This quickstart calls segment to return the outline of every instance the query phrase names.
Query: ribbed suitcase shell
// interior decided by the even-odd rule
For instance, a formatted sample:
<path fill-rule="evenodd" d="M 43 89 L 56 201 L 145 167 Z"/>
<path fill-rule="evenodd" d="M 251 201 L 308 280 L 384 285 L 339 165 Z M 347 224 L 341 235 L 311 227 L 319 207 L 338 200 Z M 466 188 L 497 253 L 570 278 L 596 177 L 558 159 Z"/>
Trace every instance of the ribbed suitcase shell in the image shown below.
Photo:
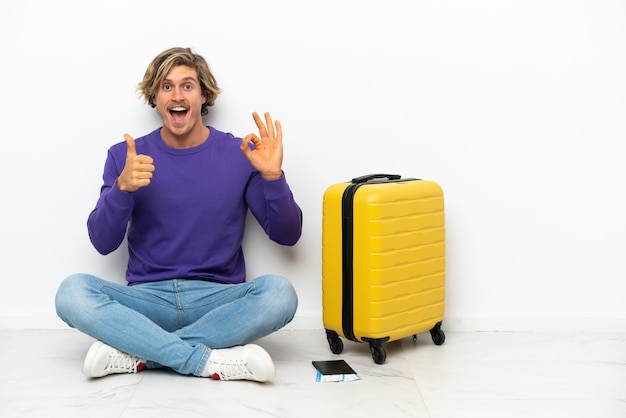
<path fill-rule="evenodd" d="M 323 200 L 322 249 L 322 282 L 323 322 L 327 330 L 354 341 L 366 341 L 379 347 L 381 342 L 399 339 L 430 330 L 436 344 L 443 343 L 444 336 L 440 328 L 444 313 L 445 283 L 445 240 L 443 191 L 436 182 L 413 179 L 375 179 L 358 184 L 348 182 L 331 185 L 325 192 Z M 382 363 L 386 356 L 383 349 Z M 441 334 L 433 334 L 433 330 Z"/>

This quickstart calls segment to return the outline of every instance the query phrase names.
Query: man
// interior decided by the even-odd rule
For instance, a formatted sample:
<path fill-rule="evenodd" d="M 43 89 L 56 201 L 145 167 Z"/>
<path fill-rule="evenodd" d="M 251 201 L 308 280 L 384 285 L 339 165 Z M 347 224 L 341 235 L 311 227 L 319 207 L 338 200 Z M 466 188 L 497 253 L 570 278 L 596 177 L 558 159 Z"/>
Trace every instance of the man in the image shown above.
<path fill-rule="evenodd" d="M 155 57 L 138 87 L 147 103 L 156 108 L 163 126 L 136 140 L 125 134 L 125 141 L 111 147 L 106 160 L 100 197 L 87 222 L 90 239 L 100 253 L 109 254 L 127 238 L 129 254 L 125 286 L 85 274 L 72 275 L 62 282 L 56 296 L 57 314 L 69 325 L 97 339 L 87 353 L 82 370 L 88 377 L 98 377 L 114 373 L 135 373 L 143 369 L 166 367 L 179 373 L 225 380 L 242 379 L 264 382 L 274 378 L 275 368 L 267 351 L 252 342 L 281 328 L 292 320 L 297 306 L 297 296 L 291 284 L 281 276 L 267 275 L 246 282 L 242 243 L 247 210 L 251 211 L 271 240 L 283 245 L 295 245 L 301 234 L 302 212 L 294 200 L 281 168 L 283 156 L 281 124 L 266 113 L 263 121 L 257 114 L 252 114 L 260 134 L 250 134 L 240 139 L 202 123 L 202 117 L 213 104 L 220 90 L 204 58 L 185 48 L 171 48 Z"/>

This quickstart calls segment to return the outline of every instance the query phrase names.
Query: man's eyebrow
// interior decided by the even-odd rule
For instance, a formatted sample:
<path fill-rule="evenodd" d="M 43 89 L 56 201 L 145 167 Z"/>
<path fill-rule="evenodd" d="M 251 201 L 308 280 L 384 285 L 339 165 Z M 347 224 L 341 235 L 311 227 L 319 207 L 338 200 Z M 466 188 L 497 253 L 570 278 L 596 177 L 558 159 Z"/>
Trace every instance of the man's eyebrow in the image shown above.
<path fill-rule="evenodd" d="M 198 82 L 195 77 L 193 77 L 189 76 L 182 79 L 181 82 L 187 82 L 192 81 L 196 83 L 198 83 Z M 163 79 L 163 83 L 168 82 L 168 83 L 172 83 L 173 82 L 171 79 L 165 78 Z"/>

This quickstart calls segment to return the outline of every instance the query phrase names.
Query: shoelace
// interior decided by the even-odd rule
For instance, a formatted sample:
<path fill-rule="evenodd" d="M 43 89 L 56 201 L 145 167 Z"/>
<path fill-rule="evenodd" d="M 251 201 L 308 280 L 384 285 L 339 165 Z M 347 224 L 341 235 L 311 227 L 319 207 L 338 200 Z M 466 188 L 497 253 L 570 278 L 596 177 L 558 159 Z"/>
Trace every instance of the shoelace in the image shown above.
<path fill-rule="evenodd" d="M 131 373 L 137 373 L 137 366 L 143 362 L 139 358 L 123 353 L 119 351 L 114 351 L 110 353 L 109 363 L 105 370 L 109 371 L 113 371 Z"/>
<path fill-rule="evenodd" d="M 213 364 L 215 371 L 211 377 L 216 380 L 225 380 L 240 379 L 248 377 L 253 377 L 253 375 L 248 368 L 246 364 L 242 361 L 229 362 L 219 361 L 214 361 Z"/>

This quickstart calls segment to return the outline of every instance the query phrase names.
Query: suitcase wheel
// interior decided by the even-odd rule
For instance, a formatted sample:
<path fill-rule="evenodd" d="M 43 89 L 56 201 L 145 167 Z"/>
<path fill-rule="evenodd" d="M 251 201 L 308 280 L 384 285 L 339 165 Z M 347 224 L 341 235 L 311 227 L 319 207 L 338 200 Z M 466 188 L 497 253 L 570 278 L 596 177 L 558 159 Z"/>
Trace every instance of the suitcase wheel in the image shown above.
<path fill-rule="evenodd" d="M 441 328 L 442 323 L 438 322 L 430 331 L 431 336 L 433 341 L 435 345 L 442 345 L 445 341 L 445 334 Z"/>
<path fill-rule="evenodd" d="M 329 344 L 330 350 L 335 354 L 340 354 L 343 350 L 344 347 L 341 339 L 336 332 L 330 330 L 326 330 L 327 338 L 327 340 Z"/>
<path fill-rule="evenodd" d="M 383 347 L 383 343 L 388 341 L 390 337 L 379 338 L 375 338 L 361 337 L 361 341 L 369 343 L 370 350 L 373 359 L 376 364 L 383 364 L 386 359 L 386 352 Z"/>
<path fill-rule="evenodd" d="M 373 359 L 376 364 L 382 364 L 385 362 L 386 358 L 386 352 L 382 345 L 378 345 L 376 344 L 370 343 L 370 349 L 372 356 Z"/>

